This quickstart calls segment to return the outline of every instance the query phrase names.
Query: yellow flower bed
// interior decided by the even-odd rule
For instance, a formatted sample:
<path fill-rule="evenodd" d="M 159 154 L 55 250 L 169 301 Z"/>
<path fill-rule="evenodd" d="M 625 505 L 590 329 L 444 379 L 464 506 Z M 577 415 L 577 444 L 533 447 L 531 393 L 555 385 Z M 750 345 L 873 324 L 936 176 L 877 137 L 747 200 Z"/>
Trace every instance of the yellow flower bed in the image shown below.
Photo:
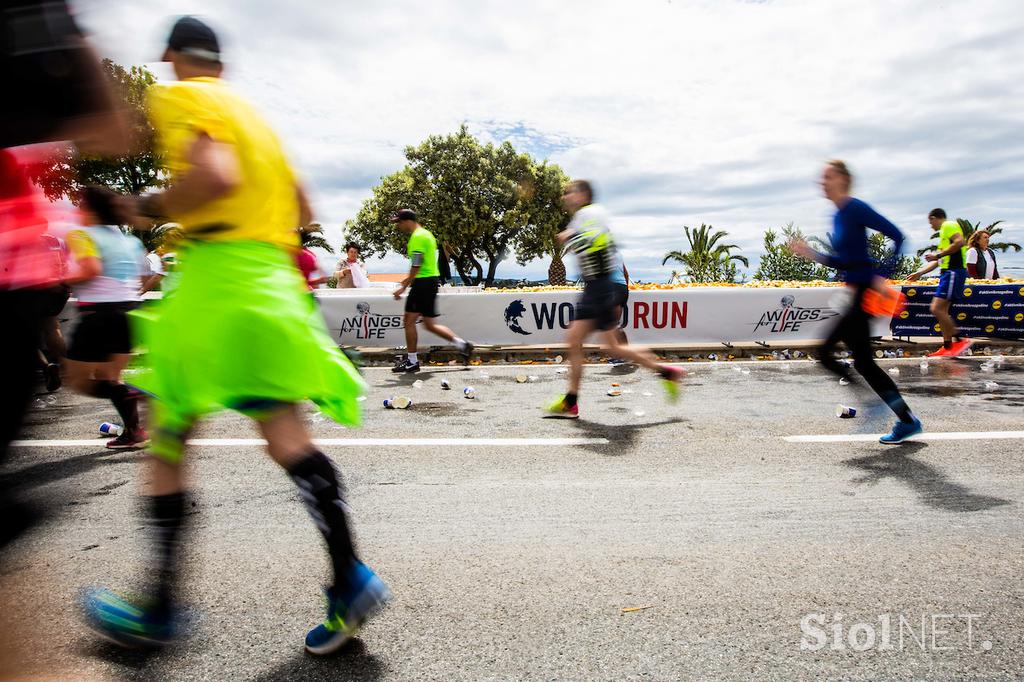
<path fill-rule="evenodd" d="M 668 290 L 706 287 L 727 288 L 802 288 L 833 287 L 842 286 L 842 282 L 834 282 L 818 280 L 812 281 L 755 281 L 745 283 L 689 283 L 667 284 L 631 284 L 629 288 L 635 291 Z M 516 288 L 489 289 L 488 292 L 549 292 L 571 290 L 578 290 L 580 287 L 547 285 Z M 990 280 L 970 279 L 971 284 L 1024 284 L 1024 279 L 1014 278 L 1002 278 L 998 280 Z M 927 286 L 930 280 L 920 280 L 916 282 L 894 281 L 893 284 L 904 285 L 917 284 Z"/>

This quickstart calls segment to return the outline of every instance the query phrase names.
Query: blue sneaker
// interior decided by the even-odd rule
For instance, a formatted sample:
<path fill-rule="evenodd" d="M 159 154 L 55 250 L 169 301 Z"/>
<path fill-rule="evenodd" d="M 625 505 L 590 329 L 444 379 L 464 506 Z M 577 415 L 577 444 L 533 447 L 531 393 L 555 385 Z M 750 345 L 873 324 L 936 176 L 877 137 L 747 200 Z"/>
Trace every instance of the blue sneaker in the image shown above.
<path fill-rule="evenodd" d="M 165 646 L 175 639 L 178 629 L 173 614 L 161 613 L 144 599 L 130 599 L 105 588 L 94 587 L 83 590 L 81 603 L 87 626 L 97 634 L 119 645 L 129 648 L 153 648 Z"/>
<path fill-rule="evenodd" d="M 308 633 L 305 640 L 305 649 L 314 655 L 326 655 L 336 651 L 357 634 L 361 625 L 391 598 L 390 591 L 380 578 L 366 565 L 360 562 L 353 569 L 352 581 L 357 587 L 349 597 L 335 596 L 330 589 L 326 591 L 328 612 L 326 620 Z"/>
<path fill-rule="evenodd" d="M 923 432 L 922 424 L 918 418 L 914 415 L 912 423 L 906 423 L 901 421 L 897 421 L 891 432 L 887 435 L 880 437 L 879 442 L 887 444 L 898 444 L 913 436 Z"/>

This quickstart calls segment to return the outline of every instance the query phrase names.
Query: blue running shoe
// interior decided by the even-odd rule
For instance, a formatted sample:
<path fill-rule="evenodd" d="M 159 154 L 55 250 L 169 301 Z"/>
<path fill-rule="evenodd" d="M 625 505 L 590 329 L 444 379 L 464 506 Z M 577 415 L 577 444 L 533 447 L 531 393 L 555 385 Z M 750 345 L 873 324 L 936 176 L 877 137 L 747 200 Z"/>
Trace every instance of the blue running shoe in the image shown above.
<path fill-rule="evenodd" d="M 82 597 L 82 606 L 87 626 L 97 634 L 119 645 L 129 648 L 154 648 L 166 646 L 176 638 L 178 628 L 173 614 L 161 613 L 147 599 L 130 599 L 105 588 L 94 587 L 83 590 Z"/>
<path fill-rule="evenodd" d="M 898 420 L 889 434 L 880 437 L 879 442 L 887 444 L 899 444 L 911 437 L 923 432 L 922 424 L 918 418 L 914 415 L 912 423 L 906 423 Z"/>
<path fill-rule="evenodd" d="M 357 634 L 361 625 L 391 598 L 391 592 L 379 577 L 363 563 L 359 561 L 353 569 L 352 582 L 357 586 L 350 596 L 336 596 L 331 589 L 326 591 L 328 612 L 326 620 L 308 633 L 305 640 L 305 649 L 314 655 L 326 655 L 336 651 Z"/>

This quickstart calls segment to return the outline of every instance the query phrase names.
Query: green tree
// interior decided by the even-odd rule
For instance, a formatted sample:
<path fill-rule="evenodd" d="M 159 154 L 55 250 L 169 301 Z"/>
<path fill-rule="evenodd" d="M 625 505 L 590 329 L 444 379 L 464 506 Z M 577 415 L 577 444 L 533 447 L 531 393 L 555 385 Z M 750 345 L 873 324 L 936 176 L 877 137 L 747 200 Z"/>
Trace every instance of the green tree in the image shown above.
<path fill-rule="evenodd" d="M 869 258 L 877 264 L 892 264 L 892 270 L 887 276 L 893 280 L 902 280 L 912 273 L 923 267 L 924 261 L 920 256 L 901 256 L 896 260 L 895 251 L 883 233 L 873 232 L 868 236 L 868 250 Z M 830 234 L 825 240 L 815 237 L 810 237 L 807 241 L 813 244 L 821 251 L 828 254 L 835 254 Z M 835 269 L 825 268 L 831 272 Z"/>
<path fill-rule="evenodd" d="M 749 261 L 745 256 L 731 253 L 738 245 L 718 243 L 728 235 L 724 230 L 713 231 L 713 226 L 701 224 L 699 228 L 692 229 L 684 225 L 684 231 L 689 247 L 687 251 L 671 251 L 666 254 L 662 262 L 663 266 L 672 259 L 683 265 L 687 277 L 693 282 L 703 283 L 714 282 L 735 282 L 738 273 L 737 262 L 749 267 Z"/>
<path fill-rule="evenodd" d="M 755 280 L 769 281 L 774 280 L 797 281 L 827 280 L 834 272 L 818 264 L 795 255 L 788 247 L 789 240 L 806 238 L 800 229 L 791 223 L 781 228 L 783 240 L 779 242 L 777 232 L 771 229 L 765 230 L 763 246 L 765 253 L 761 258 L 759 266 L 754 276 Z"/>
<path fill-rule="evenodd" d="M 1004 252 L 1012 248 L 1016 252 L 1020 252 L 1024 247 L 1017 242 L 995 242 L 995 236 L 1003 232 L 1003 228 L 997 226 L 1004 220 L 997 220 L 981 229 L 981 221 L 974 223 L 964 218 L 957 218 L 957 222 L 960 226 L 963 232 L 965 244 L 976 231 L 983 229 L 990 233 L 989 249 Z M 937 250 L 937 242 L 918 250 L 916 255 L 921 256 L 926 253 Z M 939 240 L 939 232 L 935 231 L 931 236 L 931 240 Z"/>
<path fill-rule="evenodd" d="M 153 149 L 153 131 L 147 119 L 145 108 L 146 90 L 157 81 L 152 73 L 143 67 L 125 68 L 105 58 L 101 64 L 114 88 L 115 93 L 125 103 L 131 126 L 133 153 L 125 156 L 109 157 L 78 155 L 66 147 L 54 153 L 47 167 L 35 178 L 51 201 L 64 198 L 74 200 L 79 189 L 86 184 L 100 185 L 124 194 L 137 194 L 149 188 L 163 186 L 165 178 Z"/>
<path fill-rule="evenodd" d="M 398 208 L 409 207 L 417 211 L 421 223 L 433 232 L 440 243 L 446 243 L 458 273 L 466 284 L 493 284 L 498 264 L 513 254 L 521 265 L 543 254 L 553 255 L 554 235 L 566 217 L 559 204 L 566 177 L 557 166 L 546 162 L 538 163 L 525 153 L 519 153 L 507 142 L 500 145 L 482 144 L 462 125 L 457 133 L 444 136 L 432 136 L 419 145 L 406 147 L 407 166 L 381 179 L 354 219 L 346 222 L 345 237 L 362 243 L 366 256 L 382 255 L 390 251 L 405 253 L 408 238 L 389 223 L 388 217 Z"/>
<path fill-rule="evenodd" d="M 76 204 L 78 191 L 85 185 L 99 185 L 123 194 L 140 194 L 148 188 L 166 186 L 166 178 L 153 147 L 153 130 L 148 121 L 145 109 L 146 90 L 157 81 L 155 76 L 144 67 L 125 68 L 105 58 L 101 66 L 112 84 L 115 94 L 125 105 L 130 127 L 132 153 L 115 157 L 80 155 L 68 146 L 55 149 L 34 178 L 49 199 L 54 200 L 65 198 Z M 157 234 L 148 230 L 136 233 L 150 250 L 155 247 Z"/>
<path fill-rule="evenodd" d="M 893 262 L 893 268 L 888 278 L 895 280 L 902 280 L 923 266 L 924 262 L 920 256 L 902 256 L 894 260 L 895 253 L 893 248 L 883 234 L 875 232 L 868 237 L 868 249 L 870 258 L 879 263 L 888 263 Z"/>

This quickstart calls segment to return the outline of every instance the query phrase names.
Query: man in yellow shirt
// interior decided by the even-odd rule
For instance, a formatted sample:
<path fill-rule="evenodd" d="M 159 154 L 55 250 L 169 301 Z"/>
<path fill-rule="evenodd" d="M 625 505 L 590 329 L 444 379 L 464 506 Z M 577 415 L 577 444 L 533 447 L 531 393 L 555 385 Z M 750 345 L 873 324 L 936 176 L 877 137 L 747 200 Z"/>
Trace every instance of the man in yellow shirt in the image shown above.
<path fill-rule="evenodd" d="M 255 418 L 273 459 L 290 474 L 327 544 L 335 578 L 327 590 L 328 618 L 306 636 L 306 649 L 317 655 L 337 650 L 388 597 L 387 587 L 355 554 L 335 467 L 313 444 L 301 418 L 299 403 L 309 399 L 334 420 L 351 425 L 359 422 L 358 395 L 365 389 L 361 377 L 330 337 L 293 259 L 299 245 L 296 228 L 311 221 L 310 207 L 275 134 L 256 111 L 222 82 L 219 42 L 207 24 L 188 16 L 174 24 L 163 59 L 172 63 L 178 81 L 151 87 L 149 107 L 158 147 L 172 179 L 169 189 L 134 202 L 140 225 L 150 225 L 156 216 L 179 223 L 185 236 L 179 249 L 175 284 L 156 308 L 140 321 L 141 345 L 147 348 L 146 370 L 135 383 L 154 397 L 148 504 L 155 539 L 153 581 L 147 601 L 134 601 L 102 588 L 87 592 L 84 604 L 89 625 L 110 639 L 132 646 L 165 644 L 176 635 L 176 595 L 181 533 L 185 518 L 184 458 L 186 438 L 201 417 L 227 407 Z"/>

